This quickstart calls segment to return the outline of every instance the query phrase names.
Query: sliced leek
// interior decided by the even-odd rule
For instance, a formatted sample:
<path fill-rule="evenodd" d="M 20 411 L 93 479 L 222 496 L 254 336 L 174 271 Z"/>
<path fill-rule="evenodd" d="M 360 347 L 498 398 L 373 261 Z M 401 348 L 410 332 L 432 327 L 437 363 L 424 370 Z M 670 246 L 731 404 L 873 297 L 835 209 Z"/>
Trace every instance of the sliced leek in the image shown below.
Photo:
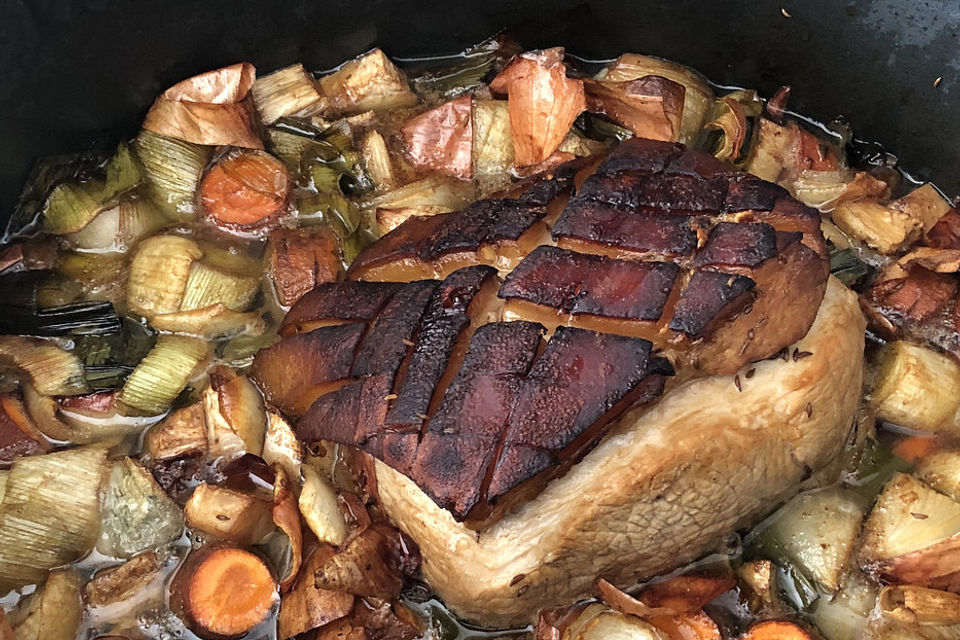
<path fill-rule="evenodd" d="M 90 447 L 22 458 L 14 463 L 7 480 L 5 492 L 0 507 L 0 537 L 4 542 L 0 547 L 0 590 L 5 591 L 11 588 L 42 581 L 51 568 L 76 560 L 92 547 L 98 530 L 100 490 L 106 469 L 106 448 Z"/>
<path fill-rule="evenodd" d="M 209 346 L 203 341 L 186 337 L 165 335 L 160 337 L 154 347 L 129 376 L 118 397 L 118 401 L 127 407 L 143 413 L 155 415 L 164 412 L 187 385 L 198 365 L 209 357 Z"/>
<path fill-rule="evenodd" d="M 191 267 L 204 254 L 197 243 L 183 236 L 163 235 L 148 239 L 141 243 L 132 259 L 129 272 L 127 300 L 130 309 L 148 318 L 158 314 L 179 311 L 192 272 Z"/>
<path fill-rule="evenodd" d="M 281 69 L 257 79 L 252 88 L 253 99 L 263 123 L 269 125 L 282 117 L 299 113 L 312 107 L 322 106 L 322 98 L 315 81 L 300 63 Z"/>
<path fill-rule="evenodd" d="M 187 311 L 181 311 L 153 316 L 151 326 L 158 331 L 202 338 L 206 340 L 227 340 L 242 335 L 260 335 L 266 329 L 266 322 L 256 313 L 244 313 L 233 311 L 219 302 L 209 306 Z"/>
<path fill-rule="evenodd" d="M 50 396 L 61 395 L 77 395 L 89 391 L 82 365 L 75 356 L 49 341 L 19 336 L 0 336 L 0 363 L 11 365 L 22 371 L 39 393 Z"/>
<path fill-rule="evenodd" d="M 177 504 L 167 496 L 156 482 L 150 472 L 129 457 L 125 457 L 113 463 L 107 488 L 104 495 L 102 532 L 97 547 L 102 553 L 127 558 L 170 542 L 180 537 L 183 527 L 183 517 Z"/>
<path fill-rule="evenodd" d="M 194 263 L 186 283 L 180 310 L 185 311 L 200 309 L 219 303 L 231 310 L 242 311 L 251 303 L 259 288 L 259 281 L 256 277 L 244 276 L 218 269 L 201 262 Z"/>
<path fill-rule="evenodd" d="M 880 348 L 874 358 L 875 372 L 870 401 L 878 417 L 901 426 L 924 431 L 960 433 L 960 366 L 949 356 L 935 352 L 927 347 L 902 341 L 892 341 Z"/>
<path fill-rule="evenodd" d="M 502 175 L 513 165 L 514 155 L 507 100 L 475 100 L 473 111 L 473 149 L 474 173 L 479 176 L 490 175 Z"/>
<path fill-rule="evenodd" d="M 346 63 L 335 72 L 319 79 L 319 83 L 333 110 L 338 113 L 355 114 L 371 110 L 387 110 L 413 106 L 417 103 L 417 97 L 410 89 L 403 74 L 387 57 L 379 48 Z"/>
<path fill-rule="evenodd" d="M 134 142 L 134 147 L 142 166 L 149 194 L 161 209 L 172 218 L 182 220 L 192 219 L 195 211 L 194 198 L 203 171 L 210 159 L 212 153 L 210 148 L 166 137 L 143 129 Z"/>
<path fill-rule="evenodd" d="M 143 172 L 133 151 L 126 142 L 120 144 L 116 152 L 106 166 L 106 180 L 102 196 L 103 202 L 108 202 L 136 186 L 143 180 Z"/>
<path fill-rule="evenodd" d="M 77 232 L 82 229 L 94 219 L 102 211 L 101 198 L 103 186 L 100 182 L 90 181 L 85 183 L 63 183 L 54 188 L 48 197 L 43 209 L 44 231 L 53 234 L 61 234 Z"/>
<path fill-rule="evenodd" d="M 362 139 L 360 145 L 360 152 L 368 175 L 378 190 L 385 191 L 393 187 L 396 181 L 396 177 L 386 143 L 382 135 L 376 129 L 371 129 Z"/>

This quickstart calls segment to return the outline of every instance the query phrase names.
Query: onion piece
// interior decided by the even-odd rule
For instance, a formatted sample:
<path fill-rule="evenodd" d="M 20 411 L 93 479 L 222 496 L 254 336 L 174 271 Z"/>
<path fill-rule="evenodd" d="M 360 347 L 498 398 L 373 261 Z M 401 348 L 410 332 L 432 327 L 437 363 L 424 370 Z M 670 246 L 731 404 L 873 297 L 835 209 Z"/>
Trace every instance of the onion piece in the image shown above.
<path fill-rule="evenodd" d="M 209 373 L 211 387 L 204 393 L 204 404 L 206 420 L 209 427 L 208 436 L 214 455 L 220 455 L 216 440 L 227 430 L 239 438 L 242 450 L 257 456 L 261 455 L 267 424 L 267 416 L 262 395 L 253 383 L 245 375 L 239 375 L 229 368 L 218 366 Z"/>
<path fill-rule="evenodd" d="M 473 170 L 473 100 L 471 95 L 464 95 L 425 112 L 406 122 L 400 130 L 405 143 L 405 155 L 412 165 L 427 170 L 435 170 L 465 180 L 471 179 Z"/>
<path fill-rule="evenodd" d="M 449 211 L 453 211 L 463 207 L 473 200 L 474 194 L 474 186 L 471 182 L 455 180 L 450 178 L 433 175 L 407 184 L 369 199 L 364 203 L 365 207 L 374 209 L 379 208 L 395 209 L 400 208 L 428 206 L 444 207 Z"/>
<path fill-rule="evenodd" d="M 76 560 L 93 546 L 99 524 L 99 503 L 101 486 L 106 470 L 106 448 L 90 447 L 62 451 L 19 459 L 13 463 L 0 507 L 0 539 L 5 541 L 0 547 L 0 590 L 4 591 L 27 584 L 41 581 L 51 568 Z"/>
<path fill-rule="evenodd" d="M 684 105 L 685 88 L 680 84 L 661 76 L 649 75 L 632 80 L 620 82 L 589 80 L 583 81 L 587 99 L 587 107 L 591 112 L 603 114 L 616 123 L 629 129 L 637 136 L 654 140 L 673 141 L 679 136 Z"/>
<path fill-rule="evenodd" d="M 348 527 L 340 508 L 336 492 L 328 480 L 311 466 L 303 465 L 301 469 L 304 480 L 299 499 L 299 509 L 309 528 L 320 541 L 337 546 L 341 545 L 347 537 Z"/>
<path fill-rule="evenodd" d="M 938 493 L 912 476 L 896 474 L 882 491 L 864 526 L 864 544 L 860 555 L 865 569 L 906 583 L 955 591 L 960 589 L 960 504 Z"/>
<path fill-rule="evenodd" d="M 634 54 L 623 54 L 597 76 L 598 80 L 610 82 L 625 82 L 651 75 L 660 76 L 685 86 L 683 113 L 679 129 L 676 135 L 678 141 L 687 144 L 691 143 L 699 132 L 714 99 L 714 94 L 708 82 L 696 72 L 683 65 L 653 57 Z"/>
<path fill-rule="evenodd" d="M 301 445 L 289 423 L 282 416 L 272 411 L 267 411 L 268 424 L 263 444 L 261 456 L 271 466 L 275 465 L 283 468 L 296 494 L 300 492 L 300 479 L 303 457 Z"/>
<path fill-rule="evenodd" d="M 921 222 L 925 234 L 930 232 L 934 225 L 945 215 L 953 209 L 950 203 L 932 183 L 926 183 L 900 198 L 891 202 L 889 206 L 906 214 L 910 217 Z"/>
<path fill-rule="evenodd" d="M 81 624 L 82 610 L 78 575 L 70 570 L 60 570 L 50 574 L 43 586 L 14 609 L 9 616 L 15 640 L 75 640 Z"/>
<path fill-rule="evenodd" d="M 831 218 L 840 229 L 849 235 L 861 240 L 871 247 L 884 254 L 893 254 L 915 242 L 921 235 L 923 228 L 922 222 L 899 210 L 866 200 L 860 200 L 851 202 L 841 202 L 832 213 Z"/>
<path fill-rule="evenodd" d="M 36 390 L 43 395 L 78 395 L 90 391 L 81 362 L 75 356 L 49 341 L 21 336 L 0 336 L 0 364 L 14 367 L 22 371 Z"/>
<path fill-rule="evenodd" d="M 526 52 L 516 59 L 491 82 L 490 87 L 493 91 L 508 94 L 508 104 L 516 165 L 521 167 L 538 164 L 552 155 L 566 136 L 577 117 L 587 107 L 583 81 L 566 77 L 566 67 L 563 62 L 563 47 L 540 51 Z"/>
<path fill-rule="evenodd" d="M 264 146 L 257 133 L 255 108 L 252 99 L 248 97 L 255 81 L 256 73 L 254 66 L 248 63 L 238 63 L 186 79 L 167 89 L 154 103 L 148 112 L 142 126 L 148 131 L 196 144 L 233 146 L 260 149 Z"/>
<path fill-rule="evenodd" d="M 281 577 L 280 582 L 281 591 L 286 591 L 291 587 L 298 574 L 302 563 L 303 547 L 303 535 L 299 512 L 294 487 L 282 465 L 271 465 L 275 475 L 272 514 L 273 523 L 288 537 L 291 555 L 289 568 L 286 576 Z"/>

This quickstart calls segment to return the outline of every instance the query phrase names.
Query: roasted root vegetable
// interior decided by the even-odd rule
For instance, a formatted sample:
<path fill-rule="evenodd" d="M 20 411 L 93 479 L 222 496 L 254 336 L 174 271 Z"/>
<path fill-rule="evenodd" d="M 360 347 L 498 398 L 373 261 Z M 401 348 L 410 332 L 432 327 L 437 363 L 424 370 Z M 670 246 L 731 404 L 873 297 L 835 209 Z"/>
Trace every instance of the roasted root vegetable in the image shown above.
<path fill-rule="evenodd" d="M 101 485 L 106 473 L 106 449 L 90 447 L 22 458 L 14 462 L 5 482 L 5 488 L 0 506 L 0 535 L 5 542 L 0 547 L 0 590 L 6 591 L 12 588 L 42 581 L 50 569 L 74 561 L 93 547 L 99 526 Z"/>
<path fill-rule="evenodd" d="M 831 215 L 833 222 L 846 233 L 884 254 L 892 254 L 904 248 L 918 239 L 923 231 L 922 221 L 898 209 L 865 200 L 842 202 L 835 208 Z"/>
<path fill-rule="evenodd" d="M 324 102 L 315 80 L 299 62 L 257 78 L 252 87 L 253 100 L 260 115 L 261 122 L 266 125 L 272 124 L 282 117 L 322 109 Z"/>
<path fill-rule="evenodd" d="M 228 433 L 239 439 L 240 450 L 257 455 L 261 454 L 267 423 L 267 417 L 262 396 L 253 383 L 248 378 L 222 366 L 218 366 L 210 372 L 211 387 L 204 393 L 204 406 L 209 445 L 215 456 L 229 453 L 230 444 L 220 441 L 230 439 Z"/>
<path fill-rule="evenodd" d="M 84 370 L 76 356 L 50 341 L 19 336 L 0 336 L 0 365 L 12 367 L 21 373 L 39 393 L 49 396 L 60 395 L 78 395 L 90 391 Z"/>
<path fill-rule="evenodd" d="M 256 69 L 250 63 L 240 63 L 191 77 L 178 83 L 166 90 L 154 103 L 143 122 L 143 128 L 158 134 L 192 143 L 207 145 L 223 145 L 263 149 L 262 143 L 256 129 L 256 112 L 252 100 L 247 98 L 256 78 Z"/>
<path fill-rule="evenodd" d="M 938 450 L 939 443 L 933 438 L 925 439 L 931 443 L 929 451 L 919 460 L 915 471 L 918 478 L 941 493 L 949 496 L 955 500 L 960 501 L 960 451 L 954 448 L 946 448 Z"/>
<path fill-rule="evenodd" d="M 161 336 L 154 347 L 128 377 L 117 399 L 122 406 L 132 411 L 150 415 L 157 415 L 167 410 L 173 401 L 187 385 L 201 363 L 206 361 L 210 352 L 207 343 L 193 338 L 174 336 Z"/>
<path fill-rule="evenodd" d="M 292 187 L 291 179 L 283 162 L 263 151 L 235 150 L 222 157 L 206 172 L 200 183 L 200 200 L 203 210 L 219 225 L 229 229 L 248 230 L 260 228 L 276 220 L 286 210 Z"/>
<path fill-rule="evenodd" d="M 335 281 L 341 274 L 342 270 L 336 235 L 327 227 L 320 226 L 297 229 L 278 229 L 271 232 L 268 239 L 266 255 L 266 274 L 271 279 L 279 302 L 286 306 L 292 305 L 305 293 L 322 283 Z"/>
<path fill-rule="evenodd" d="M 98 571 L 83 589 L 84 600 L 90 607 L 103 607 L 134 598 L 143 589 L 158 578 L 161 572 L 161 564 L 157 553 L 151 550 L 137 555 L 121 565 Z"/>
<path fill-rule="evenodd" d="M 350 115 L 372 110 L 380 111 L 410 107 L 417 103 L 417 97 L 411 90 L 404 75 L 387 57 L 380 49 L 374 49 L 368 53 L 346 63 L 333 73 L 319 78 L 319 84 L 325 97 L 329 102 L 330 111 L 336 114 Z"/>
<path fill-rule="evenodd" d="M 910 585 L 886 586 L 880 591 L 879 602 L 880 608 L 884 616 L 901 622 L 914 623 L 921 625 L 951 625 L 960 624 L 960 595 L 954 593 Z"/>
<path fill-rule="evenodd" d="M 633 616 L 625 615 L 599 604 L 591 604 L 579 613 L 573 621 L 568 624 L 563 632 L 562 637 L 571 640 L 603 640 L 609 638 L 619 638 L 635 640 L 666 640 L 666 636 L 650 623 Z"/>
<path fill-rule="evenodd" d="M 397 179 L 388 147 L 382 134 L 375 129 L 370 129 L 363 137 L 359 144 L 359 150 L 368 176 L 379 191 L 385 191 L 395 186 Z"/>
<path fill-rule="evenodd" d="M 747 632 L 740 636 L 739 640 L 813 640 L 812 636 L 800 626 L 792 622 L 777 620 L 772 620 L 758 623 L 750 627 Z"/>
<path fill-rule="evenodd" d="M 318 471 L 312 467 L 304 465 L 302 469 L 304 480 L 299 499 L 299 508 L 309 528 L 320 541 L 336 546 L 341 545 L 347 537 L 348 528 L 339 504 L 337 493 L 328 480 Z"/>
<path fill-rule="evenodd" d="M 400 131 L 405 143 L 405 154 L 411 164 L 421 169 L 437 171 L 465 180 L 471 179 L 473 171 L 473 98 L 469 95 L 464 95 L 425 112 L 406 122 Z"/>
<path fill-rule="evenodd" d="M 271 502 L 247 493 L 201 483 L 196 489 L 184 507 L 184 515 L 189 526 L 212 536 L 246 546 L 261 543 L 267 535 L 274 531 Z"/>
<path fill-rule="evenodd" d="M 97 547 L 101 552 L 112 556 L 128 558 L 172 541 L 181 535 L 183 528 L 183 516 L 177 504 L 167 496 L 148 471 L 128 456 L 113 463 L 103 500 L 102 517 L 102 531 Z"/>
<path fill-rule="evenodd" d="M 864 526 L 864 541 L 860 556 L 865 569 L 898 582 L 956 591 L 960 586 L 960 504 L 943 495 L 911 476 L 897 473 L 882 491 Z"/>
<path fill-rule="evenodd" d="M 874 380 L 870 396 L 872 405 L 878 417 L 901 426 L 924 431 L 956 433 L 960 431 L 960 365 L 951 357 L 934 351 L 927 347 L 903 341 L 893 341 L 882 346 L 875 355 L 875 369 Z"/>
<path fill-rule="evenodd" d="M 79 576 L 72 570 L 60 570 L 51 573 L 44 584 L 34 593 L 18 605 L 9 615 L 8 620 L 13 630 L 13 640 L 73 640 L 77 637 L 83 612 L 80 593 Z"/>
<path fill-rule="evenodd" d="M 297 483 L 300 477 L 303 458 L 301 443 L 297 439 L 290 424 L 280 415 L 272 411 L 267 412 L 267 428 L 264 439 L 261 456 L 268 464 L 282 467 L 291 481 Z"/>
<path fill-rule="evenodd" d="M 220 302 L 216 303 L 200 308 L 156 315 L 150 321 L 151 326 L 160 332 L 171 333 L 214 341 L 230 339 L 241 335 L 260 336 L 266 328 L 266 323 L 260 315 L 254 312 L 243 313 L 232 310 Z"/>
<path fill-rule="evenodd" d="M 511 133 L 508 101 L 498 100 L 474 99 L 473 114 L 473 171 L 478 176 L 495 176 L 504 174 L 514 163 L 514 147 Z"/>
<path fill-rule="evenodd" d="M 932 183 L 926 183 L 898 199 L 889 203 L 890 207 L 904 213 L 912 219 L 920 221 L 925 235 L 930 233 L 931 229 L 947 214 L 953 209 L 952 205 Z"/>
<path fill-rule="evenodd" d="M 173 589 L 193 631 L 203 638 L 240 637 L 268 618 L 278 599 L 277 585 L 268 567 L 260 557 L 249 551 L 229 545 L 214 544 L 204 547 L 190 554 L 174 579 Z"/>
<path fill-rule="evenodd" d="M 334 549 L 328 545 L 322 544 L 315 548 L 305 562 L 291 590 L 283 596 L 277 621 L 278 637 L 287 638 L 307 632 L 345 617 L 350 614 L 354 606 L 355 596 L 341 591 L 329 590 L 315 586 L 313 574 L 317 570 L 334 556 Z"/>
<path fill-rule="evenodd" d="M 808 206 L 813 207 L 825 212 L 833 211 L 840 203 L 864 199 L 869 201 L 884 200 L 889 197 L 890 189 L 888 184 L 866 172 L 855 172 L 849 169 L 821 170 L 803 169 L 791 185 L 791 191 L 799 200 Z"/>
<path fill-rule="evenodd" d="M 207 449 L 207 440 L 203 406 L 199 401 L 170 414 L 161 422 L 148 430 L 144 438 L 144 450 L 152 460 L 162 460 L 184 456 L 205 456 Z"/>
<path fill-rule="evenodd" d="M 291 587 L 299 572 L 303 558 L 304 536 L 295 491 L 295 480 L 290 477 L 281 465 L 277 464 L 271 467 L 275 475 L 274 482 L 272 513 L 273 524 L 287 537 L 290 550 L 289 562 L 285 572 L 280 577 L 280 583 L 281 591 L 286 591 Z"/>
<path fill-rule="evenodd" d="M 197 243 L 186 237 L 171 235 L 161 235 L 143 241 L 134 253 L 129 269 L 127 302 L 132 310 L 146 317 L 179 311 L 191 274 L 193 263 L 203 256 L 203 252 Z"/>
<path fill-rule="evenodd" d="M 779 124 L 762 116 L 757 123 L 756 137 L 745 163 L 745 170 L 763 179 L 789 186 L 804 171 L 837 171 L 840 167 L 837 151 L 794 122 Z"/>
<path fill-rule="evenodd" d="M 359 596 L 392 600 L 398 597 L 406 576 L 411 575 L 419 566 L 419 552 L 414 542 L 400 531 L 385 523 L 380 522 L 373 524 L 354 537 L 344 549 L 317 567 L 313 573 L 316 587 L 349 593 Z"/>
<path fill-rule="evenodd" d="M 585 110 L 587 105 L 582 81 L 568 78 L 563 60 L 563 48 L 554 48 L 546 50 L 526 53 L 517 58 L 492 81 L 490 86 L 493 91 L 507 94 L 515 163 L 521 167 L 539 164 L 551 156 L 566 136 L 578 115 Z"/>

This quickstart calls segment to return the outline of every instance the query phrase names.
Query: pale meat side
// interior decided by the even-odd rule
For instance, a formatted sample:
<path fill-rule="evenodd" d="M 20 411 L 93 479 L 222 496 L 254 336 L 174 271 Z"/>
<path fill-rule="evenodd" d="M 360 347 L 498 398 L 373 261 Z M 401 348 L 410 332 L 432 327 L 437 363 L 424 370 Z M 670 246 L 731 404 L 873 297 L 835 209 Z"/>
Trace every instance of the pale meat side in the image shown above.
<path fill-rule="evenodd" d="M 769 360 L 745 367 L 757 369 L 749 379 L 741 371 L 739 392 L 731 375 L 696 379 L 670 392 L 652 408 L 642 408 L 624 417 L 610 435 L 564 476 L 551 482 L 540 495 L 478 534 L 436 504 L 409 479 L 377 460 L 376 469 L 380 499 L 388 515 L 421 546 L 424 577 L 444 602 L 460 616 L 483 625 L 501 628 L 529 623 L 539 607 L 560 605 L 591 595 L 593 580 L 599 575 L 623 587 L 674 568 L 719 547 L 725 535 L 753 523 L 798 490 L 813 473 L 813 480 L 838 457 L 849 433 L 860 398 L 865 325 L 855 294 L 831 278 L 822 306 L 809 333 L 789 350 L 811 353 L 807 357 Z"/>

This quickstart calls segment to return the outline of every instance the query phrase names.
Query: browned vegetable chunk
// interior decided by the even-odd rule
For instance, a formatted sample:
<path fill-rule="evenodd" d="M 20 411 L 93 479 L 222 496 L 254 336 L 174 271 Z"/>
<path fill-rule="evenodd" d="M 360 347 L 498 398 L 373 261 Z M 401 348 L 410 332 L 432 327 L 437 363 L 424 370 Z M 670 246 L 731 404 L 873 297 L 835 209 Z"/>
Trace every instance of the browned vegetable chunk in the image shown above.
<path fill-rule="evenodd" d="M 251 368 L 251 376 L 265 394 L 268 400 L 284 410 L 296 414 L 302 414 L 315 399 L 349 379 L 355 353 L 366 328 L 364 324 L 353 323 L 344 325 L 323 327 L 306 333 L 289 336 L 276 344 L 257 353 Z"/>
<path fill-rule="evenodd" d="M 648 75 L 630 81 L 618 82 L 584 81 L 588 110 L 606 115 L 615 122 L 629 129 L 638 137 L 653 140 L 671 141 L 677 138 L 683 112 L 685 89 L 681 84 L 660 76 Z"/>
<path fill-rule="evenodd" d="M 336 280 L 341 271 L 337 239 L 328 228 L 316 227 L 296 229 L 278 229 L 271 232 L 268 240 L 267 257 L 267 268 L 272 277 L 279 302 L 284 305 L 291 305 L 319 284 Z"/>

